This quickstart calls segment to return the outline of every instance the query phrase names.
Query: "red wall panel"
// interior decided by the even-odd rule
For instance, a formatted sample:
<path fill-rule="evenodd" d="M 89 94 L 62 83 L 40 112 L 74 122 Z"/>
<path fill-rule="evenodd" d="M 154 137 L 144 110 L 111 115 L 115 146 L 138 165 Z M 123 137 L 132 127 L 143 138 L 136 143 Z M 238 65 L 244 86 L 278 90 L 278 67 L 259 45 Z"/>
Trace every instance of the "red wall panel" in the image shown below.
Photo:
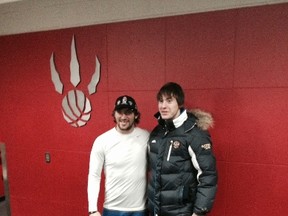
<path fill-rule="evenodd" d="M 8 170 L 11 196 L 11 215 L 85 215 L 87 211 L 87 201 L 86 190 L 89 155 L 94 139 L 100 134 L 114 126 L 112 114 L 115 99 L 122 94 L 132 95 L 137 101 L 141 114 L 140 126 L 151 130 L 157 121 L 152 117 L 157 110 L 156 92 L 166 81 L 175 81 L 181 84 L 186 91 L 186 108 L 201 108 L 212 113 L 215 120 L 215 127 L 210 130 L 213 137 L 215 153 L 218 161 L 219 177 L 219 187 L 214 209 L 210 215 L 219 215 L 236 216 L 248 213 L 257 216 L 288 213 L 287 205 L 288 193 L 284 182 L 288 177 L 287 166 L 288 156 L 286 120 L 288 95 L 287 84 L 288 34 L 286 26 L 288 17 L 288 4 L 258 7 L 137 21 L 7 36 L 0 37 L 0 116 L 1 120 L 0 137 L 7 145 Z M 91 102 L 92 110 L 90 119 L 85 127 L 75 128 L 69 125 L 62 116 L 61 103 L 66 94 L 73 89 L 81 90 Z M 80 66 L 81 83 L 75 88 L 70 81 L 70 68 L 71 42 L 74 34 L 78 59 Z M 53 51 L 55 56 L 55 64 L 64 85 L 63 94 L 57 93 L 51 80 L 49 61 Z M 96 55 L 101 63 L 101 77 L 95 94 L 89 95 L 87 86 L 95 69 L 95 61 Z M 45 151 L 51 154 L 51 163 L 45 163 Z M 101 190 L 100 208 L 104 198 Z"/>
<path fill-rule="evenodd" d="M 263 88 L 259 89 L 243 89 L 235 91 L 235 107 L 233 115 L 235 120 L 232 124 L 233 130 L 233 137 L 235 138 L 231 144 L 229 155 L 229 161 L 255 163 L 266 164 L 283 164 L 287 165 L 288 161 L 288 148 L 286 140 L 288 139 L 288 135 L 286 131 L 286 126 L 285 117 L 288 113 L 286 108 L 288 104 L 288 90 L 279 88 L 273 89 L 266 89 Z"/>
<path fill-rule="evenodd" d="M 139 21 L 108 25 L 107 32 L 107 41 L 108 45 L 107 50 L 108 54 L 109 76 L 109 90 L 113 91 L 133 90 L 131 91 L 154 89 L 158 89 L 159 83 L 163 83 L 165 80 L 165 57 L 164 59 L 165 51 L 165 29 L 164 20 L 155 20 Z"/>
<path fill-rule="evenodd" d="M 167 19 L 167 31 L 166 35 L 167 39 L 166 46 L 166 60 L 167 80 L 173 80 L 177 82 L 181 82 L 183 87 L 187 89 L 226 88 L 231 88 L 233 84 L 234 47 L 235 33 L 235 18 L 236 11 L 227 11 L 207 14 L 200 14 L 185 16 L 174 17 Z"/>
<path fill-rule="evenodd" d="M 242 10 L 239 14 L 238 18 L 237 33 L 237 38 L 235 46 L 236 50 L 235 67 L 235 87 L 287 87 L 288 80 L 288 76 L 287 72 L 288 68 L 287 62 L 288 52 L 287 48 L 288 40 L 288 30 L 285 26 L 287 25 L 288 19 L 287 13 L 288 5 L 284 4 L 285 5 L 278 6 L 254 8 Z"/>
<path fill-rule="evenodd" d="M 266 164 L 246 163 L 232 163 L 228 164 L 227 174 L 230 176 L 227 178 L 226 215 L 240 216 L 248 213 L 246 212 L 254 212 L 250 214 L 257 215 L 285 214 L 288 212 L 287 199 L 287 189 L 286 185 L 287 173 L 287 166 L 278 166 Z"/>

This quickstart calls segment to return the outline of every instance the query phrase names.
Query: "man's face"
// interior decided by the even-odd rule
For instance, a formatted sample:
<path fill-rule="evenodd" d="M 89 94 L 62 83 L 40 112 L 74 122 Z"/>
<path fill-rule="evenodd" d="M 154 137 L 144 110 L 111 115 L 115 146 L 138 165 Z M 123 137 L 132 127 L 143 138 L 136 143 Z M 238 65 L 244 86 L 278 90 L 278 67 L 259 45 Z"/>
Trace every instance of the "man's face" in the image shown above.
<path fill-rule="evenodd" d="M 172 96 L 166 95 L 162 95 L 162 96 L 158 102 L 158 109 L 160 113 L 162 119 L 166 120 L 170 119 L 174 120 L 173 119 L 177 118 L 180 114 L 180 109 L 177 102 L 176 98 Z"/>
<path fill-rule="evenodd" d="M 116 124 L 116 130 L 122 133 L 129 133 L 133 131 L 134 127 L 134 121 L 136 117 L 133 111 L 133 110 L 126 108 L 122 108 L 124 109 L 117 110 L 114 112 L 114 116 Z"/>

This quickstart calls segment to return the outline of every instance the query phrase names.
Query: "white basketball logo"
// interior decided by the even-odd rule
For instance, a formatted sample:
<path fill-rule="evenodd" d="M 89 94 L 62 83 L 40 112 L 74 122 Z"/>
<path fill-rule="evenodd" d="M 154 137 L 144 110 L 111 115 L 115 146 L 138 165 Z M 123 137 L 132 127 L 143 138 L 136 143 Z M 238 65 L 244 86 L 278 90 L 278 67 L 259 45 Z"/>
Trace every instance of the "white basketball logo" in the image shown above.
<path fill-rule="evenodd" d="M 86 125 L 86 124 L 90 118 L 92 109 L 91 104 L 89 100 L 81 90 L 73 89 L 68 92 L 65 96 L 62 101 L 62 111 L 64 118 L 71 126 L 76 127 L 80 127 Z M 70 73 L 70 81 L 73 85 L 75 89 L 80 82 L 80 76 L 79 65 L 76 52 L 75 43 L 75 39 L 73 35 L 71 46 L 71 50 Z M 63 94 L 63 85 L 60 79 L 59 73 L 57 72 L 54 61 L 54 53 L 52 53 L 50 60 L 50 65 L 51 75 L 52 81 L 55 87 L 56 92 Z M 88 91 L 90 95 L 96 93 L 96 87 L 100 79 L 100 63 L 96 55 L 96 64 L 95 71 L 88 86 Z"/>

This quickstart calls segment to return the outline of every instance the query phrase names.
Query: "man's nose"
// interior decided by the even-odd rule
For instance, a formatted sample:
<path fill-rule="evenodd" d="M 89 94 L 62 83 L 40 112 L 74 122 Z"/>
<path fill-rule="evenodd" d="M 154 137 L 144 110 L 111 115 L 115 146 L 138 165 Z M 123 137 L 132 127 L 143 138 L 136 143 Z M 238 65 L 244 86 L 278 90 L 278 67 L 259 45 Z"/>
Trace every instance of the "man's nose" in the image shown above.
<path fill-rule="evenodd" d="M 167 102 L 163 101 L 160 105 L 160 107 L 165 108 L 167 106 Z"/>

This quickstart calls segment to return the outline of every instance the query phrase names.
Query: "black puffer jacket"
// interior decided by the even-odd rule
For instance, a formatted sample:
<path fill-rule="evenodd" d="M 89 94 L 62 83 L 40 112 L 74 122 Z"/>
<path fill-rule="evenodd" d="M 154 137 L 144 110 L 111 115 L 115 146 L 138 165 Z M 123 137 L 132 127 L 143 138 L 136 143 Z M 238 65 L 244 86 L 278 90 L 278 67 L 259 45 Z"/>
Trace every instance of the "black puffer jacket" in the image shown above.
<path fill-rule="evenodd" d="M 148 197 L 148 207 L 151 215 L 166 216 L 191 216 L 193 212 L 204 215 L 211 210 L 214 200 L 217 188 L 217 177 L 216 162 L 212 150 L 212 145 L 210 136 L 207 130 L 213 124 L 213 120 L 210 114 L 199 110 L 195 110 L 187 112 L 188 118 L 180 127 L 175 128 L 173 122 L 166 122 L 160 119 L 158 114 L 159 124 L 151 133 L 149 141 L 149 168 Z"/>

